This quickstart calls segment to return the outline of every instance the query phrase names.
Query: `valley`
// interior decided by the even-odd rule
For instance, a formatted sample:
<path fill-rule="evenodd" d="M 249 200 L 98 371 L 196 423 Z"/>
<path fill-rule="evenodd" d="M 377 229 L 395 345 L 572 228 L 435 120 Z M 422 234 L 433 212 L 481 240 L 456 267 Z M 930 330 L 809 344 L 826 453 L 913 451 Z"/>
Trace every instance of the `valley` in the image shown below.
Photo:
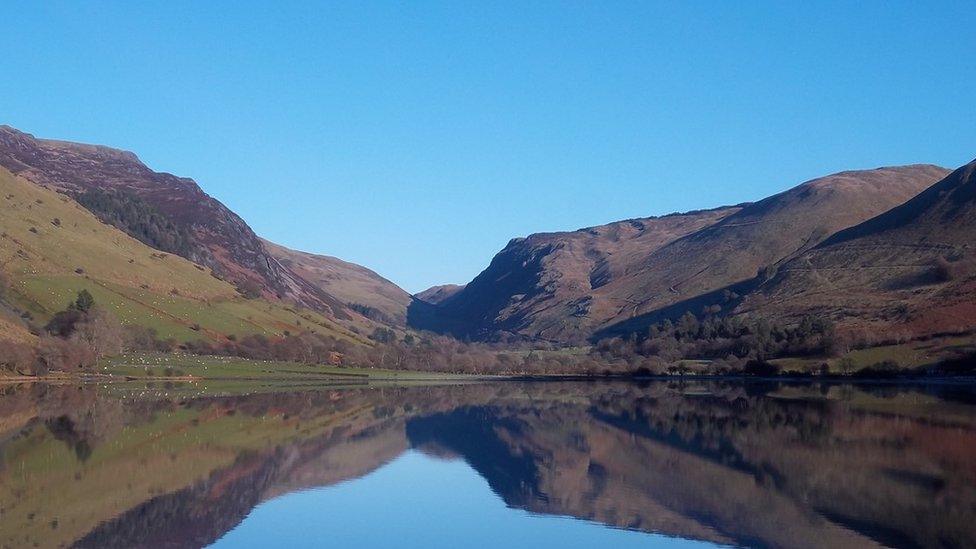
<path fill-rule="evenodd" d="M 928 164 L 843 172 L 809 181 L 757 202 L 616 222 L 569 232 L 541 233 L 511 240 L 480 275 L 465 284 L 437 286 L 413 296 L 373 270 L 332 257 L 293 250 L 258 237 L 239 216 L 205 193 L 193 180 L 149 170 L 135 154 L 106 147 L 40 139 L 6 126 L 0 129 L 0 283 L 0 325 L 12 350 L 5 372 L 29 373 L 35 346 L 70 349 L 51 338 L 51 325 L 83 291 L 124 330 L 109 347 L 139 352 L 173 352 L 379 369 L 505 375 L 598 374 L 733 374 L 747 372 L 842 375 L 858 372 L 948 373 L 938 366 L 976 354 L 976 265 L 969 250 L 976 215 L 974 163 L 952 171 Z M 52 361 L 42 369 L 59 371 L 66 362 L 83 373 L 106 353 L 86 354 L 79 348 L 72 358 Z"/>

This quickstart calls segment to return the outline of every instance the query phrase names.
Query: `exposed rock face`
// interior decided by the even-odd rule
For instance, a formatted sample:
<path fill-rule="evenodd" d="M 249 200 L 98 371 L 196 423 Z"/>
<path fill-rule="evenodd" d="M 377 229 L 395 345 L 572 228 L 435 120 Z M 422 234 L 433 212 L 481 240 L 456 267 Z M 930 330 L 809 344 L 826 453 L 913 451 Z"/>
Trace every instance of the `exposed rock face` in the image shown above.
<path fill-rule="evenodd" d="M 134 196 L 141 202 L 148 204 L 178 228 L 187 230 L 191 240 L 181 254 L 193 261 L 211 267 L 232 282 L 256 284 L 265 297 L 291 299 L 304 306 L 331 313 L 338 318 L 347 318 L 347 313 L 341 302 L 303 279 L 284 266 L 268 252 L 252 230 L 242 219 L 217 200 L 209 196 L 191 179 L 153 171 L 144 165 L 133 153 L 99 146 L 40 139 L 6 126 L 0 126 L 0 165 L 32 182 L 78 197 L 92 191 Z M 138 238 L 131 226 L 114 225 Z M 100 212 L 94 211 L 107 222 L 113 222 Z"/>
<path fill-rule="evenodd" d="M 695 299 L 756 278 L 758 272 L 773 273 L 777 265 L 810 249 L 837 232 L 865 221 L 912 198 L 947 174 L 948 170 L 927 164 L 840 173 L 811 181 L 755 203 L 668 216 L 625 221 L 567 233 L 547 233 L 514 240 L 494 258 L 489 267 L 462 290 L 430 307 L 417 307 L 410 320 L 417 326 L 479 338 L 494 337 L 501 333 L 560 342 L 578 343 L 600 331 L 622 325 L 626 330 L 643 329 L 642 320 L 653 318 L 656 312 L 683 305 L 698 312 L 701 306 Z"/>

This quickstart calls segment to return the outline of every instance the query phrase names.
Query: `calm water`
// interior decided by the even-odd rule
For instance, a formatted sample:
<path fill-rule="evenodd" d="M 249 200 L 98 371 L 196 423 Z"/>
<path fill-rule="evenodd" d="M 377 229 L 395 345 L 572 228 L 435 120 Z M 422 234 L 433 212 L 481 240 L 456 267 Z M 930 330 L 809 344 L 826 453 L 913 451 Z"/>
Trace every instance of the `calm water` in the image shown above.
<path fill-rule="evenodd" d="M 956 386 L 861 386 L 736 383 L 615 383 L 512 383 L 414 387 L 148 386 L 128 384 L 106 386 L 11 386 L 0 388 L 0 546 L 19 547 L 515 547 L 692 547 L 720 545 L 790 547 L 976 547 L 976 392 Z"/>

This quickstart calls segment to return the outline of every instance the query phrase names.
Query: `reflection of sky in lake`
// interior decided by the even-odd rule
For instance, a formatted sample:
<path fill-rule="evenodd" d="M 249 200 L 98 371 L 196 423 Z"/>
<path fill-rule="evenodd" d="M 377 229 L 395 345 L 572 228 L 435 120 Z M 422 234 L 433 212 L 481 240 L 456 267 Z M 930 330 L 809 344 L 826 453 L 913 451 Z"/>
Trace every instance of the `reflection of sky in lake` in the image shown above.
<path fill-rule="evenodd" d="M 434 547 L 453 548 L 500 547 L 618 548 L 635 547 L 702 547 L 710 544 L 611 528 L 570 518 L 536 515 L 520 510 L 507 508 L 502 500 L 490 490 L 485 480 L 462 460 L 446 461 L 429 457 L 416 451 L 409 451 L 380 469 L 362 478 L 330 487 L 287 494 L 259 505 L 236 527 L 219 540 L 213 547 Z"/>

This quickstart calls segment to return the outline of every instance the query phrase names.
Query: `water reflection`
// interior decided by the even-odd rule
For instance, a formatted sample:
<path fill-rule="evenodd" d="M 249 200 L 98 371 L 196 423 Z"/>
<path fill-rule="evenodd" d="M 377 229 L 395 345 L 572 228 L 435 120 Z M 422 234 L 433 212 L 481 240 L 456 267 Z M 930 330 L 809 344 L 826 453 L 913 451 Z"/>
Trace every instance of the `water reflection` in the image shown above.
<path fill-rule="evenodd" d="M 370 474 L 405 455 L 428 455 L 425 476 L 462 462 L 509 508 L 549 516 L 568 516 L 615 528 L 730 545 L 810 547 L 976 547 L 976 410 L 972 388 L 956 386 L 864 386 L 737 383 L 566 383 L 511 383 L 409 387 L 237 387 L 215 397 L 192 385 L 149 388 L 123 384 L 106 386 L 8 385 L 0 395 L 0 546 L 197 547 L 213 543 L 244 521 L 262 521 L 260 512 L 244 520 L 260 503 L 310 488 L 326 487 L 367 476 L 380 494 L 384 488 Z M 463 493 L 443 489 L 437 478 L 429 478 L 428 497 L 442 497 L 448 515 Z M 331 496 L 324 491 L 318 500 L 326 514 Z M 392 517 L 370 516 L 378 525 Z M 357 494 L 356 481 L 344 489 Z"/>

